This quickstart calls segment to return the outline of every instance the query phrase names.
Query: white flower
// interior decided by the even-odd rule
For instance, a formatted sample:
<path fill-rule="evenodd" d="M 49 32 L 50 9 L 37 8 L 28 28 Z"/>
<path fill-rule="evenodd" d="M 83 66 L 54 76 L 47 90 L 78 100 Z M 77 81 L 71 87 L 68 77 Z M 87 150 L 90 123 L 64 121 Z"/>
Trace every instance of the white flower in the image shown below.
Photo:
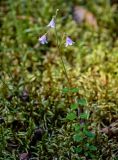
<path fill-rule="evenodd" d="M 48 25 L 48 27 L 55 28 L 55 21 L 53 17 L 52 19 Z"/>
<path fill-rule="evenodd" d="M 43 36 L 39 38 L 39 42 L 42 44 L 44 44 L 48 43 L 46 35 L 43 35 Z"/>
<path fill-rule="evenodd" d="M 67 37 L 66 40 L 65 46 L 67 47 L 68 46 L 73 44 L 74 43 L 71 38 Z"/>

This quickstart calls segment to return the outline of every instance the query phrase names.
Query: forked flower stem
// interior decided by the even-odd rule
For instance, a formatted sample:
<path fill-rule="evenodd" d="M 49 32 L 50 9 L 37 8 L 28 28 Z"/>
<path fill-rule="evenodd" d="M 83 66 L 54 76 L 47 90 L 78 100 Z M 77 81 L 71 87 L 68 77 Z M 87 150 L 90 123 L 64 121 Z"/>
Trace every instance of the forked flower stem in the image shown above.
<path fill-rule="evenodd" d="M 55 26 L 55 33 L 57 46 L 59 54 L 63 68 L 63 69 L 65 73 L 65 75 L 67 79 L 69 87 L 71 87 L 71 85 L 67 72 L 64 62 L 61 52 L 60 44 L 59 43 L 59 39 L 57 33 L 56 24 Z"/>

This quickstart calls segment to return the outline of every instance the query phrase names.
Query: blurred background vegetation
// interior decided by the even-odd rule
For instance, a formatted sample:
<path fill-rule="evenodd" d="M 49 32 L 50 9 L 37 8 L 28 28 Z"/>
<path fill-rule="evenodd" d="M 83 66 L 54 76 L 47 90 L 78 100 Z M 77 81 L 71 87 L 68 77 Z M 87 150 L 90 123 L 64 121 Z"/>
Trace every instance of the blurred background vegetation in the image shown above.
<path fill-rule="evenodd" d="M 1 0 L 0 3 L 0 160 L 34 159 L 45 160 L 87 160 L 91 159 L 98 160 L 117 160 L 118 158 L 118 84 L 118 2 L 114 0 L 55 0 L 16 0 Z M 93 156 L 83 153 L 78 154 L 73 151 L 73 146 L 76 145 L 72 138 L 74 132 L 71 127 L 73 123 L 64 118 L 70 110 L 70 96 L 78 97 L 78 94 L 80 98 L 85 98 L 87 102 L 87 106 L 83 108 L 90 113 L 90 117 L 87 123 L 88 127 L 91 131 L 96 133 L 96 138 L 94 142 L 97 148 Z M 73 94 L 62 92 L 63 88 L 67 87 L 67 81 L 63 71 L 56 45 L 56 40 L 53 31 L 50 32 L 47 45 L 40 45 L 37 39 L 47 31 L 47 25 L 56 11 L 56 9 L 60 9 L 57 18 L 57 28 L 60 38 L 64 32 L 74 40 L 75 44 L 71 47 L 66 48 L 62 45 L 63 57 L 68 74 L 74 88 L 79 88 Z M 76 120 L 73 124 L 79 123 Z"/>

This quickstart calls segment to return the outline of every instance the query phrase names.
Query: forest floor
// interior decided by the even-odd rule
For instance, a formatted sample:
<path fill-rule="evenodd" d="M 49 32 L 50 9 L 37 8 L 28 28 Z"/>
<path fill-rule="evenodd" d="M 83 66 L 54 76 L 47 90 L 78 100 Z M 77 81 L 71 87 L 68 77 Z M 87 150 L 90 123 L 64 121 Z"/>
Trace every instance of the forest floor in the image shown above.
<path fill-rule="evenodd" d="M 118 160 L 118 8 L 117 4 L 110 4 L 109 0 L 103 1 L 102 0 L 90 1 L 72 0 L 74 1 L 52 0 L 27 0 L 29 1 L 21 0 L 1 0 L 0 3 L 0 160 L 51 160 Z M 47 27 L 50 21 L 55 14 L 57 9 L 59 9 L 56 19 L 56 30 L 57 38 L 55 34 L 55 28 L 51 28 Z M 39 43 L 39 38 L 46 33 L 48 43 L 44 44 Z M 74 42 L 72 45 L 65 47 L 66 39 L 68 35 Z M 57 39 L 59 43 L 62 40 L 58 49 Z"/>

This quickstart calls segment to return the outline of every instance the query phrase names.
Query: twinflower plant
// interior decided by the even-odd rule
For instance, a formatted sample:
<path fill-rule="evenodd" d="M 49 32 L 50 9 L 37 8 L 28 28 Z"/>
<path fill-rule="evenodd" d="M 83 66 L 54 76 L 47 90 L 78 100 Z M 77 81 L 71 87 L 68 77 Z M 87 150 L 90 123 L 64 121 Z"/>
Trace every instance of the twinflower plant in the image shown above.
<path fill-rule="evenodd" d="M 55 16 L 53 16 L 51 20 L 47 26 L 48 27 L 54 29 L 55 33 L 57 47 L 60 57 L 62 65 L 63 65 L 63 69 L 68 82 L 69 87 L 71 87 L 70 79 L 69 79 L 66 68 L 64 62 L 62 55 L 62 52 L 61 47 L 64 47 L 60 45 L 62 45 L 62 44 L 61 40 L 58 38 L 58 34 L 56 26 L 56 22 L 57 14 L 59 10 L 57 9 Z M 43 45 L 48 43 L 47 39 L 47 35 L 50 30 L 48 30 L 47 33 L 46 33 L 42 36 L 39 38 L 39 41 L 42 45 L 43 43 Z M 69 36 L 66 36 L 65 39 L 65 44 L 64 42 L 65 46 L 66 47 L 71 46 L 75 43 L 74 42 Z"/>

